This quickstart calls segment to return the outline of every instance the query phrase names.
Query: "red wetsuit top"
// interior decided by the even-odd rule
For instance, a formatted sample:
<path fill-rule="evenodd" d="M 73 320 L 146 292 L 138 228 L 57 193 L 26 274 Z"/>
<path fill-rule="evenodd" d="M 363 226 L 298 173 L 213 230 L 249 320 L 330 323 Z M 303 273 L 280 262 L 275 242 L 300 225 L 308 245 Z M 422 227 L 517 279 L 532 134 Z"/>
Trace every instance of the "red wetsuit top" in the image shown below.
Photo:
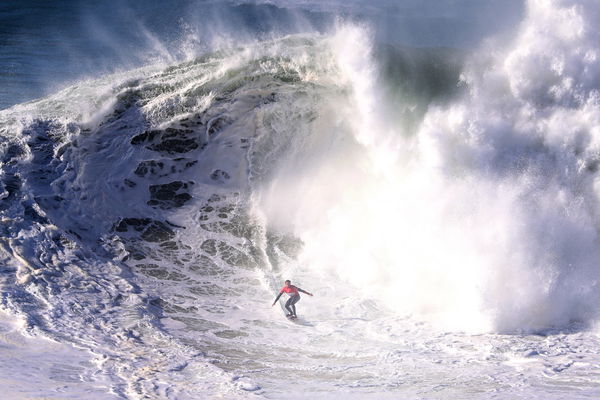
<path fill-rule="evenodd" d="M 273 305 L 277 302 L 282 295 L 283 293 L 287 293 L 290 297 L 290 299 L 294 298 L 293 302 L 297 302 L 299 300 L 299 292 L 301 292 L 309 295 L 311 296 L 313 295 L 300 288 L 293 285 L 289 285 L 291 286 L 285 286 L 281 289 L 274 302 Z M 295 297 L 298 297 L 298 299 L 295 299 Z M 288 302 L 290 301 L 289 299 Z"/>
<path fill-rule="evenodd" d="M 299 288 L 293 285 L 289 285 L 291 286 L 285 286 L 281 289 L 280 294 L 287 293 L 290 297 L 299 296 Z"/>

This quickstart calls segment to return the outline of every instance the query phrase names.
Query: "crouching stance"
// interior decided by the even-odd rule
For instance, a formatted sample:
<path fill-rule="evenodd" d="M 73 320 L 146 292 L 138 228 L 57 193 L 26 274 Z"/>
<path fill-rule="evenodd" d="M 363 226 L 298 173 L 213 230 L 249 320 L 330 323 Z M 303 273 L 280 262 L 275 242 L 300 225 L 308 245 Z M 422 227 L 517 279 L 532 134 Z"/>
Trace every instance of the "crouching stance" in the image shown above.
<path fill-rule="evenodd" d="M 310 296 L 314 295 L 302 289 L 291 284 L 291 280 L 286 280 L 285 285 L 280 291 L 273 303 L 273 307 L 275 305 L 283 293 L 286 293 L 290 296 L 285 305 L 285 307 L 288 312 L 287 317 L 292 318 L 297 318 L 296 310 L 295 305 L 300 299 L 300 292 L 304 293 Z"/>

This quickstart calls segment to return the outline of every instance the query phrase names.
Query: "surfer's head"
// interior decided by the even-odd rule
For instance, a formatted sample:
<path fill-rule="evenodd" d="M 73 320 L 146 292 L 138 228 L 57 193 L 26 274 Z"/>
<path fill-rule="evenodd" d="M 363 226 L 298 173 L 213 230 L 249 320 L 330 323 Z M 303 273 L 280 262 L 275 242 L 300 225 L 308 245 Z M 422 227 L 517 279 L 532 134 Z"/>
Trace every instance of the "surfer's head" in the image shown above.
<path fill-rule="evenodd" d="M 286 286 L 288 286 L 292 283 L 291 282 L 290 280 L 285 280 L 285 282 L 284 282 Z"/>

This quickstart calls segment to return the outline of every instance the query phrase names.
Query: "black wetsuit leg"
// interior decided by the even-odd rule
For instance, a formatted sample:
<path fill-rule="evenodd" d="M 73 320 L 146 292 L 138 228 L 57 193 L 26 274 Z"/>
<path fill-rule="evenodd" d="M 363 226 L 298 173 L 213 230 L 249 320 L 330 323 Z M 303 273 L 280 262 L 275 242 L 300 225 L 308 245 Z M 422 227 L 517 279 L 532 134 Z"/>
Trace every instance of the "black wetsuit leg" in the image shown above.
<path fill-rule="evenodd" d="M 300 300 L 300 296 L 298 295 L 296 296 L 290 297 L 287 301 L 285 305 L 285 307 L 290 313 L 292 315 L 295 317 L 297 316 L 296 313 L 295 303 L 296 303 Z"/>

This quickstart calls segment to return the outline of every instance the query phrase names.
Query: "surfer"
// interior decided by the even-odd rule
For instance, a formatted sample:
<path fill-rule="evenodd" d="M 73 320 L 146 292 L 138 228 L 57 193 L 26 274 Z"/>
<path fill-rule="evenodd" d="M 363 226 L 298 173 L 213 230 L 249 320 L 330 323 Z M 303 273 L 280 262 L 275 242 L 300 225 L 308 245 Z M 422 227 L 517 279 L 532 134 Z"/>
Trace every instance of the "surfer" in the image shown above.
<path fill-rule="evenodd" d="M 272 305 L 273 306 L 275 305 L 283 293 L 286 293 L 290 296 L 285 305 L 285 307 L 289 312 L 286 316 L 293 319 L 297 318 L 295 304 L 300 300 L 300 296 L 299 292 L 305 293 L 310 296 L 314 295 L 302 289 L 291 284 L 291 280 L 286 280 L 285 285 L 280 291 Z"/>

